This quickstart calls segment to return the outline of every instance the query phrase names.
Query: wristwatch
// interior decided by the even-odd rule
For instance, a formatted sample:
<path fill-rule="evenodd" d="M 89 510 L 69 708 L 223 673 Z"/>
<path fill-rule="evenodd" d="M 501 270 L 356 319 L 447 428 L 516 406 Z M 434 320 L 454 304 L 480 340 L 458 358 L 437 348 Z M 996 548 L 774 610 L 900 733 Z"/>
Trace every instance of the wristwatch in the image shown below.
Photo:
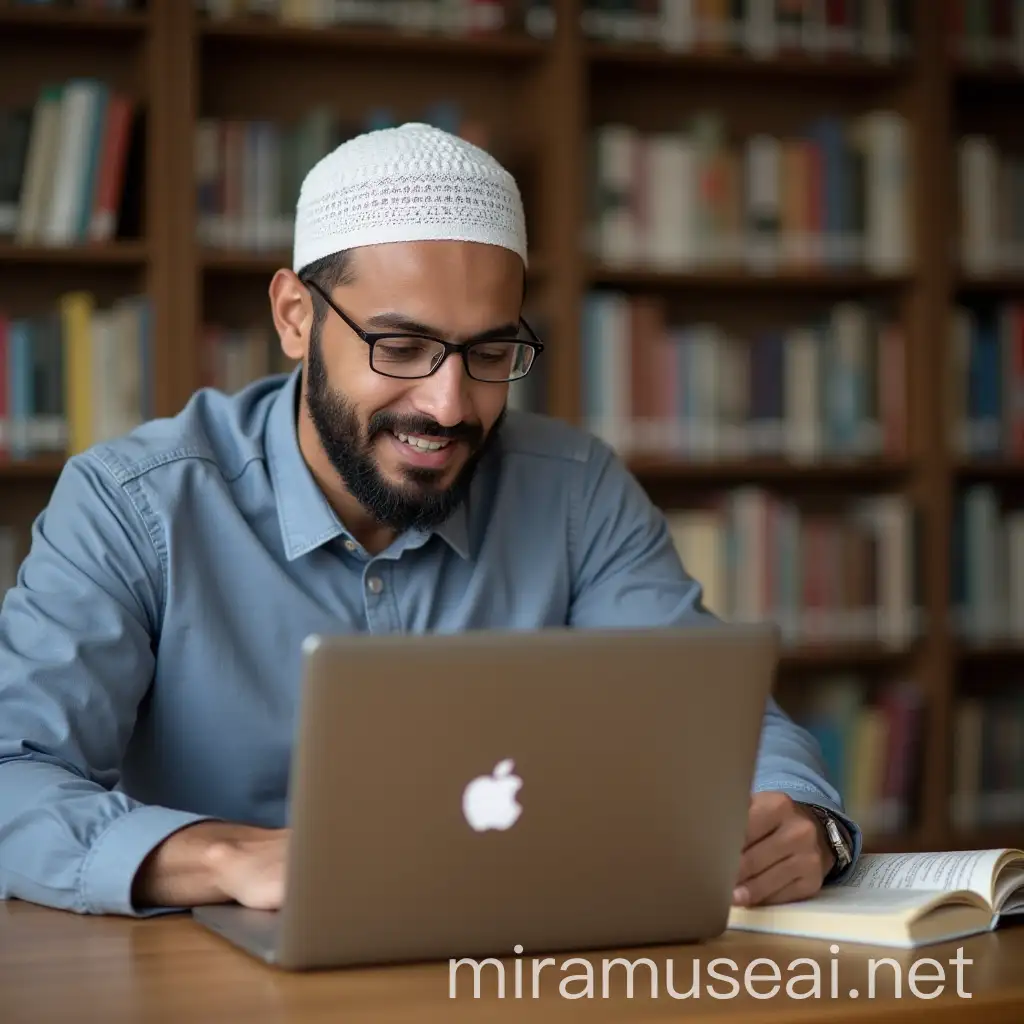
<path fill-rule="evenodd" d="M 835 816 L 828 810 L 817 805 L 808 805 L 810 809 L 821 822 L 823 826 L 830 845 L 835 853 L 836 863 L 824 880 L 827 881 L 845 869 L 852 861 L 852 851 L 851 846 Z"/>

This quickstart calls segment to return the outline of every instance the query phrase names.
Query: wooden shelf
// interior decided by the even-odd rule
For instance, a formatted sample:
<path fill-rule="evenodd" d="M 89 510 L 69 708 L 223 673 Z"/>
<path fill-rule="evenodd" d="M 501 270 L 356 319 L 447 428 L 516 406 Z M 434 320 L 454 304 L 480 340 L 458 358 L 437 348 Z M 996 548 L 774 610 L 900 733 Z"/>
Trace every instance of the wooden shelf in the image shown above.
<path fill-rule="evenodd" d="M 983 458 L 960 460 L 954 468 L 955 475 L 964 480 L 981 481 L 985 480 L 996 481 L 1019 481 L 1024 482 L 1024 461 L 1016 462 L 998 458 L 989 459 Z"/>
<path fill-rule="evenodd" d="M 202 39 L 219 44 L 260 45 L 293 50 L 299 47 L 341 51 L 364 50 L 432 56 L 453 55 L 464 57 L 474 56 L 498 59 L 532 59 L 546 52 L 548 47 L 546 41 L 527 36 L 495 33 L 490 35 L 465 36 L 424 33 L 405 33 L 384 29 L 322 28 L 283 24 L 268 20 L 239 19 L 199 23 Z"/>
<path fill-rule="evenodd" d="M 960 292 L 989 293 L 1024 292 L 1024 273 L 1011 273 L 1001 273 L 980 277 L 963 274 L 957 279 L 957 286 Z"/>
<path fill-rule="evenodd" d="M 205 271 L 220 273 L 245 274 L 273 274 L 278 268 L 291 266 L 292 258 L 290 251 L 254 251 L 208 248 L 200 251 L 196 261 L 198 266 Z"/>
<path fill-rule="evenodd" d="M 880 643 L 836 641 L 832 642 L 824 641 L 804 644 L 790 649 L 784 648 L 780 657 L 780 670 L 798 670 L 837 667 L 859 668 L 882 667 L 899 664 L 912 655 L 912 648 L 888 646 Z"/>
<path fill-rule="evenodd" d="M 948 848 L 953 850 L 968 849 L 993 849 L 1010 848 L 1019 849 L 1024 848 L 1024 822 L 1018 825 L 1009 825 L 957 831 L 952 838 L 952 843 Z"/>
<path fill-rule="evenodd" d="M 1024 71 L 1011 65 L 976 66 L 961 62 L 954 67 L 953 78 L 954 83 L 963 86 L 993 86 L 1000 87 L 1024 85 Z"/>
<path fill-rule="evenodd" d="M 789 484 L 818 482 L 836 485 L 845 483 L 858 486 L 877 481 L 891 482 L 909 472 L 910 464 L 903 460 L 890 459 L 853 461 L 825 460 L 815 463 L 800 463 L 782 459 L 688 460 L 669 455 L 636 455 L 627 457 L 629 468 L 642 481 L 665 480 L 699 484 L 726 484 L 747 482 Z"/>
<path fill-rule="evenodd" d="M 917 852 L 928 848 L 922 832 L 918 830 L 888 834 L 882 833 L 867 833 L 864 837 L 864 853 L 896 853 Z"/>
<path fill-rule="evenodd" d="M 0 6 L 0 28 L 5 34 L 20 30 L 42 30 L 48 33 L 61 30 L 72 32 L 142 33 L 149 24 L 148 12 L 110 12 L 99 10 L 61 9 Z"/>
<path fill-rule="evenodd" d="M 957 658 L 964 662 L 1024 661 L 1024 642 L 1015 642 L 1011 640 L 994 640 L 990 642 L 968 641 L 961 640 L 956 642 L 955 651 Z"/>
<path fill-rule="evenodd" d="M 0 483 L 40 480 L 44 481 L 51 480 L 55 481 L 65 464 L 66 459 L 56 456 L 50 456 L 20 460 L 0 459 Z"/>
<path fill-rule="evenodd" d="M 93 265 L 122 265 L 127 266 L 143 264 L 147 258 L 147 248 L 143 241 L 120 241 L 108 243 L 58 246 L 21 245 L 17 243 L 0 241 L 0 264 L 21 263 L 76 266 Z"/>
<path fill-rule="evenodd" d="M 846 56 L 828 55 L 799 55 L 762 59 L 741 53 L 677 52 L 648 45 L 604 42 L 590 42 L 585 49 L 587 60 L 592 68 L 637 69 L 652 69 L 683 73 L 704 73 L 773 78 L 793 78 L 858 82 L 887 81 L 908 73 L 912 66 L 906 62 L 883 63 Z"/>
<path fill-rule="evenodd" d="M 666 290 L 767 291 L 850 293 L 903 288 L 913 280 L 911 274 L 886 277 L 854 271 L 847 272 L 811 271 L 785 271 L 775 274 L 758 274 L 740 270 L 676 272 L 645 268 L 620 268 L 596 265 L 591 267 L 589 276 L 591 285 L 632 289 L 640 288 Z"/>

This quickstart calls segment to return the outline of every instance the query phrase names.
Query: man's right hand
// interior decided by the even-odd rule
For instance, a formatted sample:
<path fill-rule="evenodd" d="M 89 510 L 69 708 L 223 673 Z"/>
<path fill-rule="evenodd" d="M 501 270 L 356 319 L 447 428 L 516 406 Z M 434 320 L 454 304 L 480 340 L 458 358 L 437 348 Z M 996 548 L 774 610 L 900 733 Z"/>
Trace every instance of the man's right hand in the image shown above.
<path fill-rule="evenodd" d="M 282 905 L 290 830 L 257 828 L 253 826 L 208 821 L 187 827 L 172 835 L 152 851 L 138 872 L 133 889 L 135 906 L 186 907 L 234 901 L 249 908 L 277 910 Z"/>

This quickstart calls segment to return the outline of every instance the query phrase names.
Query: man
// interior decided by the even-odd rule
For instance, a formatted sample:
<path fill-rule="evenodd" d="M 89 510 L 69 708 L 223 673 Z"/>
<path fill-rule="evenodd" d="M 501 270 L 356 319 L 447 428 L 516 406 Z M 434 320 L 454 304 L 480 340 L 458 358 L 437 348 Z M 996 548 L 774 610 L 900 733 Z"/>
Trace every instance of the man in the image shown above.
<path fill-rule="evenodd" d="M 706 621 L 699 584 L 685 575 L 661 515 L 606 445 L 555 420 L 506 412 L 509 382 L 528 373 L 544 347 L 520 317 L 527 255 L 523 211 L 515 181 L 487 153 L 426 125 L 408 125 L 355 138 L 322 160 L 306 177 L 298 204 L 293 271 L 279 270 L 269 288 L 271 310 L 284 352 L 302 362 L 295 375 L 259 382 L 234 397 L 201 391 L 175 419 L 152 423 L 70 460 L 33 532 L 32 548 L 0 615 L 0 894 L 84 913 L 143 915 L 230 899 L 259 909 L 279 906 L 287 848 L 286 797 L 302 638 L 311 633 L 455 631 L 480 628 L 635 626 Z M 861 836 L 825 780 L 815 745 L 771 703 L 766 712 L 745 852 L 734 899 L 756 904 L 808 897 L 859 853 Z M 714 685 L 680 666 L 680 685 Z"/>

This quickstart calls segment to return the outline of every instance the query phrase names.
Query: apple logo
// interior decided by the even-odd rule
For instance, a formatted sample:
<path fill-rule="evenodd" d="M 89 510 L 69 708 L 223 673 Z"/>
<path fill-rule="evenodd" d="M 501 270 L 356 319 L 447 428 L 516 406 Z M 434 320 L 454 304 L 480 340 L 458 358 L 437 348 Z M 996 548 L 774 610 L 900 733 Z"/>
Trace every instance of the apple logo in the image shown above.
<path fill-rule="evenodd" d="M 472 780 L 464 789 L 462 801 L 463 813 L 469 825 L 478 832 L 494 829 L 507 830 L 519 819 L 522 809 L 515 796 L 522 785 L 522 779 L 513 774 L 514 761 L 510 758 L 501 761 L 495 767 L 491 775 L 481 775 Z"/>

